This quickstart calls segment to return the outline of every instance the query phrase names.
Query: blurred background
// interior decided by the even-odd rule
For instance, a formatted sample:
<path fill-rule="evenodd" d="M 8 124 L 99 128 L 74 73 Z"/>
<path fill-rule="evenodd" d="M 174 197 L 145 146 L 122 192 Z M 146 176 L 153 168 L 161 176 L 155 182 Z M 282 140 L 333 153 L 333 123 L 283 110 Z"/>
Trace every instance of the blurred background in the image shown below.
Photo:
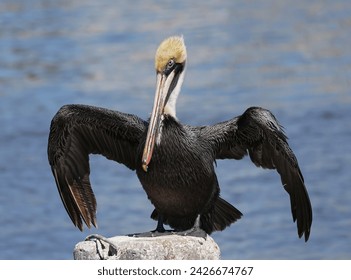
<path fill-rule="evenodd" d="M 91 233 L 113 236 L 155 229 L 156 223 L 149 218 L 153 208 L 134 173 L 123 166 L 99 156 L 91 156 L 91 179 L 98 203 L 98 229 L 86 230 L 82 233 L 73 226 L 61 202 L 47 159 L 47 141 L 51 119 L 63 104 L 78 103 L 99 106 L 135 114 L 146 119 L 152 109 L 155 82 L 154 53 L 159 43 L 167 36 L 183 33 L 188 50 L 187 74 L 178 104 L 177 115 L 182 122 L 194 125 L 212 124 L 242 114 L 249 106 L 260 106 L 271 110 L 285 128 L 291 146 L 299 161 L 313 205 L 314 217 L 310 239 L 307 243 L 298 239 L 296 225 L 292 221 L 288 196 L 282 187 L 278 174 L 274 171 L 256 168 L 248 158 L 238 161 L 218 161 L 217 173 L 223 197 L 244 213 L 243 218 L 224 231 L 212 234 L 221 249 L 223 259 L 351 259 L 351 122 L 351 2 L 347 0 L 280 1 L 276 0 L 196 1 L 99 1 L 1 0 L 0 8 L 0 259 L 72 259 L 73 246 Z"/>

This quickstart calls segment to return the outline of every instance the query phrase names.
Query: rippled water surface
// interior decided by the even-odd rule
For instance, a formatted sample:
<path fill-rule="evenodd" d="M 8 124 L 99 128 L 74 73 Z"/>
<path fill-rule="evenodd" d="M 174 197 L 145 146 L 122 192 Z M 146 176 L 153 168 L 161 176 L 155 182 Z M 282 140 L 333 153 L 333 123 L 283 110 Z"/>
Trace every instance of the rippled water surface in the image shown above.
<path fill-rule="evenodd" d="M 91 179 L 98 201 L 98 229 L 87 230 L 82 233 L 73 227 L 62 205 L 47 161 L 46 148 L 51 118 L 63 104 L 80 103 L 105 107 L 135 114 L 147 119 L 152 107 L 155 81 L 153 59 L 158 43 L 168 35 L 183 34 L 188 48 L 188 68 L 182 92 L 179 98 L 177 114 L 182 122 L 197 125 L 211 124 L 241 114 L 247 107 L 255 105 L 269 108 L 284 126 L 305 178 L 313 206 L 314 218 L 310 242 L 299 240 L 291 218 L 289 200 L 275 171 L 258 169 L 247 158 L 240 161 L 219 161 L 217 171 L 223 197 L 243 212 L 245 217 L 224 231 L 212 235 L 221 247 L 222 259 L 351 259 L 351 144 L 351 36 L 351 2 L 347 0 L 303 1 L 152 1 L 97 1 L 36 1 L 2 0 L 0 6 L 0 259 L 71 259 L 74 245 L 92 233 L 111 236 L 154 229 L 156 223 L 148 218 L 153 209 L 133 172 L 122 166 L 98 156 L 91 157 Z"/>

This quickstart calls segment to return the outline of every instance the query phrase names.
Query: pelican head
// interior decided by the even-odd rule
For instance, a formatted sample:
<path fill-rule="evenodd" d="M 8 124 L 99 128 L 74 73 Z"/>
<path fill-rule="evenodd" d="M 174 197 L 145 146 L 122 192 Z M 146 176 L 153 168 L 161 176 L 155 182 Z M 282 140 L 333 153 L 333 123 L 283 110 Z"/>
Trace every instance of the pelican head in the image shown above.
<path fill-rule="evenodd" d="M 183 37 L 178 36 L 174 36 L 166 39 L 160 44 L 156 52 L 155 58 L 156 80 L 156 90 L 153 109 L 151 115 L 142 160 L 142 166 L 145 172 L 146 172 L 151 159 L 155 143 L 159 144 L 161 140 L 161 131 L 163 116 L 166 114 L 176 118 L 176 101 L 183 82 L 187 55 Z"/>

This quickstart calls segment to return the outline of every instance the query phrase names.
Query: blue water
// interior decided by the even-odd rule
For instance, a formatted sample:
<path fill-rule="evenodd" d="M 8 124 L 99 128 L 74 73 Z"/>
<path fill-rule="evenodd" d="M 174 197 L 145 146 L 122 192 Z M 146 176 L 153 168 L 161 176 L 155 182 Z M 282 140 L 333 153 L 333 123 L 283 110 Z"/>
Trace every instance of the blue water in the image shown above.
<path fill-rule="evenodd" d="M 217 171 L 223 197 L 243 212 L 245 217 L 224 231 L 212 235 L 221 247 L 222 259 L 351 259 L 351 47 L 351 1 L 345 0 L 305 1 L 301 0 L 287 1 L 270 0 L 252 1 L 134 1 L 132 5 L 127 1 L 36 1 L 2 0 L 0 6 L 0 259 L 72 259 L 73 246 L 91 233 L 112 236 L 149 230 L 155 228 L 155 222 L 149 219 L 152 207 L 133 172 L 122 166 L 98 156 L 91 157 L 91 179 L 98 201 L 98 228 L 79 232 L 71 223 L 60 200 L 47 160 L 46 149 L 51 118 L 63 104 L 80 103 L 105 107 L 135 114 L 147 119 L 153 103 L 155 76 L 153 65 L 154 52 L 159 42 L 169 35 L 183 34 L 188 48 L 188 68 L 182 92 L 179 98 L 177 114 L 182 122 L 197 125 L 209 124 L 228 119 L 240 114 L 249 106 L 261 106 L 270 109 L 284 126 L 305 178 L 314 210 L 314 219 L 309 243 L 297 238 L 296 226 L 292 221 L 288 196 L 281 186 L 279 177 L 276 172 L 256 168 L 248 158 L 240 161 L 219 161 Z"/>

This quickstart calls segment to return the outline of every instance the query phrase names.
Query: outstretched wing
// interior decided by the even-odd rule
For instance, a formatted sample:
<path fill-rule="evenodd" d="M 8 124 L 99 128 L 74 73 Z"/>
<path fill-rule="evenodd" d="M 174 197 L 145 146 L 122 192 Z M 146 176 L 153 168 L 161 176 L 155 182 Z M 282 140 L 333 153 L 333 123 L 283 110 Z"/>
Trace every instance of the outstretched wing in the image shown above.
<path fill-rule="evenodd" d="M 89 179 L 90 170 L 89 165 L 89 154 L 99 154 L 103 155 L 107 158 L 123 164 L 133 170 L 135 170 L 137 149 L 140 139 L 147 126 L 146 122 L 136 116 L 96 107 L 81 105 L 64 105 L 52 119 L 48 144 L 48 157 L 60 196 L 67 212 L 75 226 L 82 230 L 83 226 L 82 219 L 89 228 L 92 224 L 96 227 L 96 200 Z"/>
<path fill-rule="evenodd" d="M 291 210 L 294 222 L 297 221 L 298 234 L 300 238 L 304 235 L 306 242 L 309 238 L 312 221 L 312 209 L 308 193 L 305 186 L 303 177 L 296 158 L 293 152 L 287 143 L 287 139 L 281 126 L 271 112 L 265 109 L 256 107 L 251 107 L 245 111 L 243 115 L 215 125 L 202 128 L 202 135 L 208 138 L 214 144 L 216 153 L 215 158 L 220 159 L 230 158 L 237 159 L 241 159 L 248 153 L 253 163 L 257 166 L 272 169 L 276 169 L 280 175 L 283 186 L 290 196 Z"/>

